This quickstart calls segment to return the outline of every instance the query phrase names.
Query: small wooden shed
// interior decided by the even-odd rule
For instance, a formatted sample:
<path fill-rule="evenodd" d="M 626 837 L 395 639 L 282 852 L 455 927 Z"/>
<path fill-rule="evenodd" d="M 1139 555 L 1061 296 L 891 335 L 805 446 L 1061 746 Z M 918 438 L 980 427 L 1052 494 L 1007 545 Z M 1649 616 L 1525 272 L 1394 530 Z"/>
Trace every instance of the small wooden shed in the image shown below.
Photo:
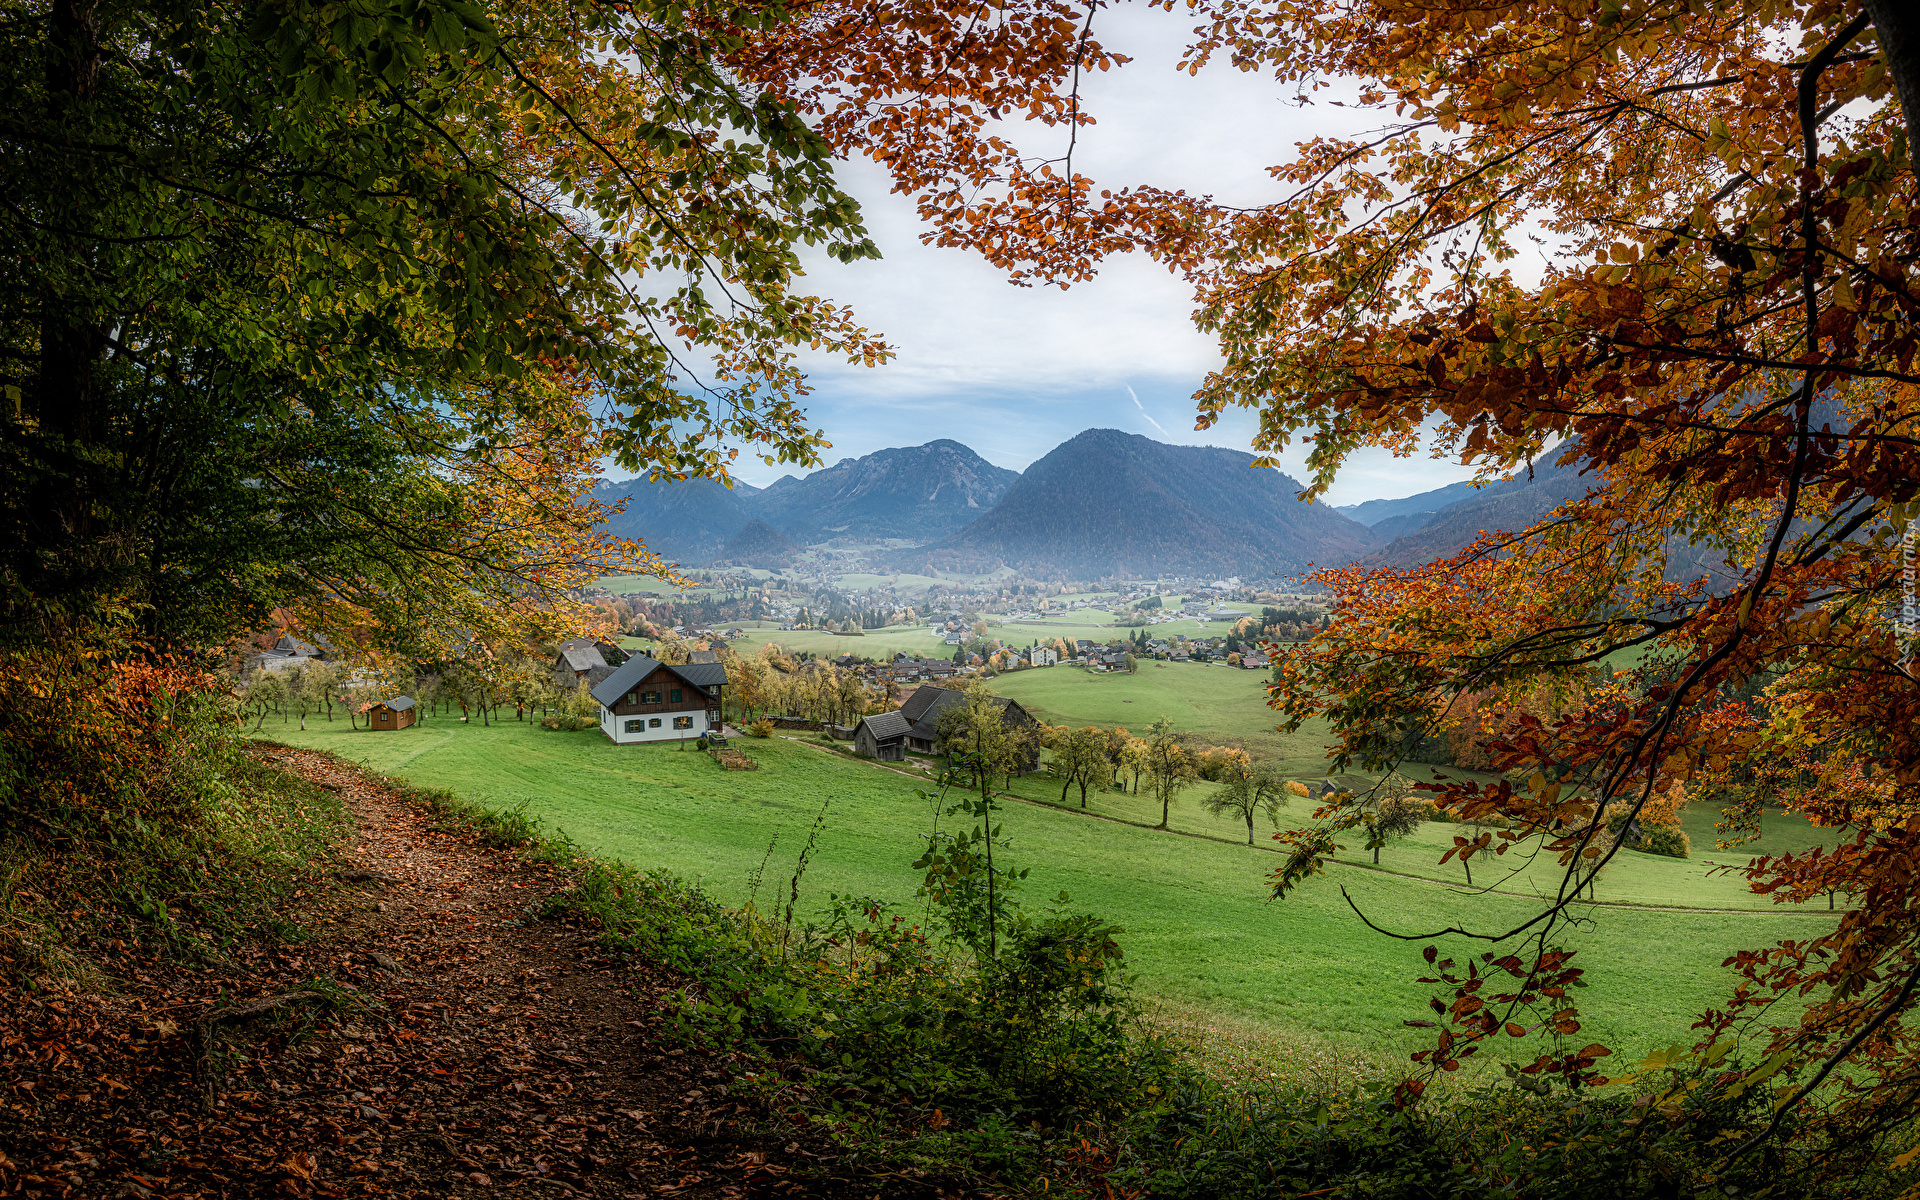
<path fill-rule="evenodd" d="M 885 761 L 903 761 L 905 753 L 905 742 L 912 723 L 898 710 L 864 718 L 854 730 L 855 749 L 857 754 Z"/>
<path fill-rule="evenodd" d="M 369 706 L 367 711 L 371 730 L 378 731 L 405 729 L 415 724 L 417 716 L 416 702 L 412 697 L 400 696 Z"/>

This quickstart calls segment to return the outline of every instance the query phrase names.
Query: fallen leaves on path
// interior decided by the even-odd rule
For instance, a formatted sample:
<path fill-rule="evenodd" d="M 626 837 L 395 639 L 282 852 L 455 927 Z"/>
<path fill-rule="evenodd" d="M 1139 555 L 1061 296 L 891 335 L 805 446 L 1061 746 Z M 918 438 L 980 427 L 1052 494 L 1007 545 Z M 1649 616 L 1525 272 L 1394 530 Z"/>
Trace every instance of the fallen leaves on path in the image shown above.
<path fill-rule="evenodd" d="M 466 1196 L 515 1189 L 546 1197 L 944 1196 L 960 1192 L 894 1168 L 861 1171 L 813 1121 L 767 1104 L 763 1060 L 682 1046 L 665 1035 L 681 980 L 602 957 L 590 932 L 538 916 L 564 877 L 437 824 L 412 803 L 325 754 L 266 747 L 262 753 L 343 797 L 359 824 L 347 867 L 304 899 L 298 922 L 321 933 L 303 944 L 233 951 L 224 962 L 160 963 L 123 954 L 101 965 L 113 976 L 111 992 L 9 993 L 0 1015 L 0 1196 L 148 1198 Z M 220 1010 L 318 990 L 325 1000 L 263 1006 L 245 1022 L 208 1019 Z"/>

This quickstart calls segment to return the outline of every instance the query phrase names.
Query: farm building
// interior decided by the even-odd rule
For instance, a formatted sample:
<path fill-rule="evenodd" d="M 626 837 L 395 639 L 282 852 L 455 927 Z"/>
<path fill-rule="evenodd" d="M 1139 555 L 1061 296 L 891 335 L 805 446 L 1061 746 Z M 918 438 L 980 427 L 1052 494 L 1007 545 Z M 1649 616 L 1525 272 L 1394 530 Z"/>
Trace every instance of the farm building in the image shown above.
<path fill-rule="evenodd" d="M 386 731 L 403 729 L 415 725 L 417 717 L 417 705 L 412 697 L 400 696 L 380 703 L 369 705 L 366 710 L 369 721 L 369 728 L 374 731 Z"/>
<path fill-rule="evenodd" d="M 590 691 L 602 707 L 601 731 L 618 745 L 694 738 L 722 731 L 721 698 L 727 679 L 724 666 L 717 663 L 666 664 L 638 654 L 628 659 Z"/>
<path fill-rule="evenodd" d="M 590 637 L 581 637 L 568 640 L 559 645 L 552 669 L 552 677 L 556 686 L 571 690 L 582 678 L 592 687 L 603 681 L 625 660 L 625 652 L 608 642 Z"/>
<path fill-rule="evenodd" d="M 940 716 L 948 707 L 965 703 L 964 693 L 955 689 L 923 684 L 907 697 L 898 711 L 909 723 L 910 727 L 905 735 L 908 748 L 919 753 L 935 753 Z M 1036 721 L 1018 702 L 1006 697 L 993 697 L 993 703 L 1006 709 L 1006 720 L 1011 724 L 1037 725 Z M 1031 761 L 1024 769 L 1030 771 L 1038 768 L 1038 751 L 1036 747 Z"/>
<path fill-rule="evenodd" d="M 884 761 L 904 761 L 905 743 L 913 724 L 897 710 L 863 718 L 853 733 L 856 753 Z"/>

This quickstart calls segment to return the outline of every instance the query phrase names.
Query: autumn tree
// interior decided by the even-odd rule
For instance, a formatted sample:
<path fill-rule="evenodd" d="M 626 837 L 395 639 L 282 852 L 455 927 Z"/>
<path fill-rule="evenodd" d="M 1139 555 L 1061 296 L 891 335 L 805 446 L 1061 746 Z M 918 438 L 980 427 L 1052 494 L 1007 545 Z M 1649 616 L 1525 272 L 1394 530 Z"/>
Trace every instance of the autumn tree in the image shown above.
<path fill-rule="evenodd" d="M 1108 745 L 1105 731 L 1092 726 L 1075 729 L 1062 726 L 1054 729 L 1048 743 L 1056 773 L 1063 783 L 1061 799 L 1065 803 L 1069 786 L 1078 785 L 1083 809 L 1087 808 L 1087 794 L 1090 786 L 1103 786 L 1111 777 L 1111 767 L 1108 760 Z"/>
<path fill-rule="evenodd" d="M 1245 822 L 1249 847 L 1254 844 L 1254 825 L 1256 816 L 1263 813 L 1276 823 L 1280 808 L 1287 804 L 1292 795 L 1287 786 L 1288 781 L 1274 763 L 1236 760 L 1227 770 L 1220 787 L 1205 797 L 1203 804 L 1209 813 L 1217 817 L 1229 813 Z"/>
<path fill-rule="evenodd" d="M 1837 851 L 1763 859 L 1753 886 L 1800 901 L 1844 877 L 1865 897 L 1830 935 L 1742 956 L 1743 990 L 1705 1028 L 1710 1038 L 1758 1023 L 1775 995 L 1816 996 L 1811 1015 L 1766 1034 L 1782 1061 L 1809 1067 L 1783 1115 L 1819 1085 L 1848 1081 L 1809 1134 L 1890 1127 L 1908 1110 L 1920 1057 L 1905 1023 L 1920 982 L 1920 928 L 1910 921 L 1920 768 L 1920 687 L 1908 669 L 1914 631 L 1898 628 L 1898 551 L 1920 504 L 1916 442 L 1913 118 L 1920 113 L 1920 9 L 1883 0 L 1809 6 L 1579 3 L 1302 5 L 1295 0 L 1182 0 L 1192 35 L 1182 68 L 1254 71 L 1303 94 L 1349 80 L 1367 136 L 1314 138 L 1269 170 L 1281 192 L 1262 204 L 1226 206 L 1194 190 L 1095 183 L 1065 155 L 1026 152 L 994 123 L 1010 112 L 1084 134 L 1078 77 L 1123 65 L 1097 41 L 1093 9 L 1016 2 L 977 40 L 970 15 L 939 3 L 917 11 L 912 36 L 875 7 L 848 2 L 744 39 L 738 69 L 799 105 L 838 148 L 875 158 L 917 203 L 936 244 L 971 247 L 1021 282 L 1075 282 L 1113 253 L 1144 250 L 1192 283 L 1201 328 L 1218 337 L 1225 360 L 1196 397 L 1203 429 L 1237 405 L 1257 414 L 1256 448 L 1270 456 L 1304 436 L 1316 494 L 1362 446 L 1412 453 L 1428 440 L 1495 477 L 1557 460 L 1583 469 L 1591 489 L 1535 528 L 1494 533 L 1457 559 L 1415 572 L 1322 572 L 1336 603 L 1277 664 L 1275 702 L 1291 724 L 1324 715 L 1340 740 L 1334 766 L 1388 767 L 1460 695 L 1490 695 L 1513 707 L 1539 687 L 1589 690 L 1550 720 L 1522 713 L 1484 747 L 1503 783 L 1446 782 L 1436 799 L 1465 817 L 1500 815 L 1505 827 L 1476 833 L 1477 853 L 1534 844 L 1562 861 L 1561 885 L 1538 918 L 1483 932 L 1528 947 L 1511 995 L 1535 998 L 1565 980 L 1564 907 L 1613 856 L 1597 814 L 1618 800 L 1642 808 L 1658 783 L 1812 745 L 1818 757 L 1804 807 L 1848 834 Z M 1563 1031 L 1567 1021 L 1524 1020 L 1515 1000 L 1472 1009 L 1424 1060 L 1445 1069 L 1500 1029 Z M 1362 823 L 1365 801 L 1356 795 L 1319 830 L 1301 830 L 1275 886 L 1282 894 L 1317 871 L 1339 829 Z M 1595 1047 L 1569 1044 L 1525 1068 L 1575 1082 L 1597 1079 Z M 1612 656 L 1655 648 L 1662 661 L 1623 683 L 1593 669 Z M 1749 681 L 1785 668 L 1772 703 L 1741 698 Z M 1539 270 L 1515 271 L 1531 237 L 1545 246 Z M 1017 85 L 999 72 L 1013 46 L 1026 56 Z M 841 69 L 823 75 L 816 57 L 831 46 Z"/>
<path fill-rule="evenodd" d="M 1153 795 L 1162 804 L 1162 819 L 1156 828 L 1164 829 L 1168 827 L 1171 805 L 1175 798 L 1193 782 L 1197 775 L 1192 756 L 1169 719 L 1163 716 L 1149 726 L 1142 755 L 1145 779 Z"/>

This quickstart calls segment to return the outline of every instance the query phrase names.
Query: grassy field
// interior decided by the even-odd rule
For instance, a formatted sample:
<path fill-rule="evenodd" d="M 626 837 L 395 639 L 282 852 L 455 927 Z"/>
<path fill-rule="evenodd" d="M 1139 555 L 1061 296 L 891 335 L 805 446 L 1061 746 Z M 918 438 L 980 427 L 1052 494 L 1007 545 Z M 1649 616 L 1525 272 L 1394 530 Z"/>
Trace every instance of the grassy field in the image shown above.
<path fill-rule="evenodd" d="M 1375 919 L 1405 932 L 1443 927 L 1469 914 L 1478 927 L 1504 925 L 1531 910 L 1527 899 L 1494 895 L 1469 898 L 1454 887 L 1344 865 L 1283 902 L 1269 902 L 1262 878 L 1277 860 L 1265 849 L 1150 830 L 1044 805 L 1014 803 L 1004 819 L 1017 864 L 1032 868 L 1025 895 L 1034 908 L 1059 891 L 1126 928 L 1124 943 L 1144 996 L 1215 1026 L 1264 1031 L 1266 1051 L 1300 1063 L 1396 1060 L 1415 1044 L 1401 1020 L 1420 1013 L 1427 996 L 1419 945 L 1370 934 L 1348 907 L 1342 888 Z M 595 732 L 556 735 L 515 723 L 486 729 L 436 718 L 412 730 L 375 734 L 320 722 L 307 732 L 269 726 L 264 736 L 331 751 L 426 785 L 447 787 L 485 804 L 526 807 L 596 852 L 698 878 L 716 897 L 733 904 L 747 899 L 749 877 L 765 863 L 762 902 L 784 890 L 811 823 L 825 810 L 817 850 L 802 886 L 801 914 L 821 908 L 830 892 L 879 895 L 912 907 L 916 878 L 909 865 L 933 819 L 912 778 L 786 738 L 744 743 L 762 770 L 726 773 L 700 754 L 664 747 L 613 747 Z M 1764 945 L 1826 927 L 1827 914 L 1674 911 L 1597 905 L 1585 911 L 1591 922 L 1568 934 L 1595 986 L 1581 996 L 1585 1036 L 1633 1052 L 1690 1038 L 1687 1025 L 1730 984 L 1718 963 L 1732 948 Z M 1208 819 L 1191 800 L 1179 808 L 1178 828 L 1207 827 L 1219 838 L 1236 835 L 1231 822 Z M 1098 806 L 1116 818 L 1145 817 L 1145 801 L 1109 795 Z M 1693 877 L 1690 864 L 1660 860 L 1675 889 Z M 1389 851 L 1433 859 L 1436 842 Z"/>
<path fill-rule="evenodd" d="M 731 642 L 741 654 L 757 654 L 759 646 L 769 643 L 780 645 L 791 653 L 809 652 L 817 656 L 848 654 L 875 659 L 889 658 L 898 651 L 922 657 L 950 658 L 954 648 L 929 634 L 924 625 L 902 626 L 866 631 L 860 636 L 842 635 L 816 630 L 782 631 L 769 622 L 726 622 L 726 628 L 741 628 L 745 636 Z"/>
<path fill-rule="evenodd" d="M 1161 716 L 1169 717 L 1178 729 L 1200 733 L 1220 743 L 1242 745 L 1258 758 L 1280 760 L 1287 771 L 1319 775 L 1325 735 L 1322 727 L 1312 726 L 1292 736 L 1275 731 L 1276 717 L 1265 705 L 1266 673 L 1215 665 L 1141 660 L 1136 673 L 1100 674 L 1063 666 L 1012 672 L 994 680 L 994 691 L 1014 698 L 1050 724 L 1125 726 L 1137 734 Z"/>

